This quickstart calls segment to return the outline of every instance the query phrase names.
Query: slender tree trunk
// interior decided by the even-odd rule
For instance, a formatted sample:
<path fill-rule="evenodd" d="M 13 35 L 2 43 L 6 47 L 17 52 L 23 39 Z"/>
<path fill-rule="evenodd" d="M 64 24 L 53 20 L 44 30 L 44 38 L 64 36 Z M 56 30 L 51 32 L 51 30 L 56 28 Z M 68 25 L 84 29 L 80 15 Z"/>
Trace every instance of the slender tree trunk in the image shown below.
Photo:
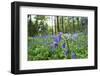
<path fill-rule="evenodd" d="M 28 15 L 29 20 L 30 24 L 32 22 L 31 19 L 31 15 Z"/>
<path fill-rule="evenodd" d="M 29 20 L 28 25 L 29 25 L 28 28 L 29 33 L 27 34 L 30 36 L 32 36 L 32 32 L 33 32 L 31 28 L 32 26 L 32 24 L 31 15 L 28 15 Z"/>
<path fill-rule="evenodd" d="M 64 29 L 63 17 L 62 15 L 62 32 L 64 33 L 65 32 Z"/>
<path fill-rule="evenodd" d="M 57 15 L 57 29 L 59 33 L 59 17 Z"/>
<path fill-rule="evenodd" d="M 78 25 L 77 23 L 78 27 L 78 31 L 80 31 L 80 26 L 79 21 L 79 17 L 77 17 L 77 21 Z"/>
<path fill-rule="evenodd" d="M 66 22 L 67 22 L 65 25 L 64 30 L 65 28 L 65 33 L 69 32 L 68 31 L 68 22 L 66 18 Z"/>
<path fill-rule="evenodd" d="M 54 17 L 55 27 L 55 36 L 56 34 L 56 16 Z"/>
<path fill-rule="evenodd" d="M 80 24 L 80 30 L 82 33 L 82 19 L 81 17 Z"/>
<path fill-rule="evenodd" d="M 53 34 L 53 16 L 51 17 L 52 23 L 52 36 Z"/>
<path fill-rule="evenodd" d="M 75 28 L 74 21 L 74 16 L 73 18 L 73 32 L 75 32 Z"/>
<path fill-rule="evenodd" d="M 36 17 L 35 25 L 36 29 L 35 27 L 36 33 L 34 30 L 35 34 L 39 34 L 38 28 L 40 27 L 38 24 L 38 18 L 37 18 Z M 37 16 L 38 17 L 38 14 Z"/>
<path fill-rule="evenodd" d="M 71 32 L 70 29 L 69 17 L 68 18 L 68 29 L 69 27 L 68 32 Z"/>

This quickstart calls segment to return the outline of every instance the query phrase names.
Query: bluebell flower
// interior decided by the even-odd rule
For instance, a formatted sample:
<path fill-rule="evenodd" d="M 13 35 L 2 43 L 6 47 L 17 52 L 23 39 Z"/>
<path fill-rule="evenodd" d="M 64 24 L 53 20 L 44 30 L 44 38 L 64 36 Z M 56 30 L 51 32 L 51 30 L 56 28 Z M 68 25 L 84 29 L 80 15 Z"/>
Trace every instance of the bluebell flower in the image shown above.
<path fill-rule="evenodd" d="M 54 42 L 54 47 L 57 48 L 58 47 L 58 43 L 56 42 Z"/>
<path fill-rule="evenodd" d="M 60 37 L 62 36 L 58 36 L 59 42 L 60 42 L 62 38 Z"/>
<path fill-rule="evenodd" d="M 59 37 L 54 37 L 54 41 L 55 43 L 59 43 L 60 41 L 59 42 Z"/>
<path fill-rule="evenodd" d="M 54 40 L 52 44 L 49 46 L 53 46 L 50 48 L 57 48 L 60 41 L 61 41 L 61 37 L 62 33 L 61 32 L 58 36 L 54 36 Z"/>
<path fill-rule="evenodd" d="M 63 33 L 61 32 L 57 35 L 59 36 L 54 36 L 54 42 L 59 43 L 61 40 L 62 39 L 61 36 Z"/>
<path fill-rule="evenodd" d="M 64 33 L 61 32 L 59 32 L 59 36 L 60 36 Z"/>
<path fill-rule="evenodd" d="M 66 46 L 65 42 L 64 44 L 63 42 L 62 48 L 65 48 Z"/>
<path fill-rule="evenodd" d="M 63 33 L 61 32 L 60 31 L 58 35 L 59 41 L 60 42 L 62 38 L 63 37 L 61 37 Z"/>
<path fill-rule="evenodd" d="M 52 42 L 56 45 L 54 46 L 58 46 L 59 42 L 60 42 L 60 38 L 59 37 L 55 37 L 54 40 L 54 42 Z"/>
<path fill-rule="evenodd" d="M 72 52 L 72 59 L 76 59 L 77 58 L 75 52 Z"/>

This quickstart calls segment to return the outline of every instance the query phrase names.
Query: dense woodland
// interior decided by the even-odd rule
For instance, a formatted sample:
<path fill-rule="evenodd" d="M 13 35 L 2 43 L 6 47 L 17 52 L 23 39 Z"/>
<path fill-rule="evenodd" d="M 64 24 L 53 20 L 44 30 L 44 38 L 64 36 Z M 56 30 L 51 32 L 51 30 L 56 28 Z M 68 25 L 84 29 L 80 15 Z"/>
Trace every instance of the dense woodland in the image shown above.
<path fill-rule="evenodd" d="M 46 34 L 54 35 L 58 33 L 59 32 L 67 33 L 82 32 L 87 32 L 87 27 L 88 21 L 87 17 L 83 17 L 69 16 L 47 16 L 39 15 L 31 16 L 33 15 L 28 15 L 28 36 L 43 35 L 48 35 Z"/>

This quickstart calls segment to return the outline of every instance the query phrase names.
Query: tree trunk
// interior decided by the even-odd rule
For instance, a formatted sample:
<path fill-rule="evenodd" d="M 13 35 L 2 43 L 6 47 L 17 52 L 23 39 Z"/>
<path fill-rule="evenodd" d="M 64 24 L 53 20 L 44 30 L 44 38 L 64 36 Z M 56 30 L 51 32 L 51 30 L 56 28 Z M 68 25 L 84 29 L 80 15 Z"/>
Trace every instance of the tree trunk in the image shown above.
<path fill-rule="evenodd" d="M 79 17 L 77 17 L 77 21 L 78 25 L 77 23 L 78 27 L 78 31 L 80 31 L 79 19 Z"/>
<path fill-rule="evenodd" d="M 69 17 L 68 18 L 68 32 L 71 32 L 70 29 Z"/>
<path fill-rule="evenodd" d="M 57 29 L 59 33 L 59 17 L 57 15 Z"/>
<path fill-rule="evenodd" d="M 55 29 L 55 36 L 56 34 L 56 16 L 54 17 Z"/>
<path fill-rule="evenodd" d="M 73 18 L 73 32 L 75 32 L 75 28 L 74 21 L 74 16 Z"/>
<path fill-rule="evenodd" d="M 64 34 L 64 30 L 63 19 L 63 15 L 62 17 L 62 31 Z"/>
<path fill-rule="evenodd" d="M 53 16 L 51 17 L 52 21 L 52 36 L 53 34 Z"/>

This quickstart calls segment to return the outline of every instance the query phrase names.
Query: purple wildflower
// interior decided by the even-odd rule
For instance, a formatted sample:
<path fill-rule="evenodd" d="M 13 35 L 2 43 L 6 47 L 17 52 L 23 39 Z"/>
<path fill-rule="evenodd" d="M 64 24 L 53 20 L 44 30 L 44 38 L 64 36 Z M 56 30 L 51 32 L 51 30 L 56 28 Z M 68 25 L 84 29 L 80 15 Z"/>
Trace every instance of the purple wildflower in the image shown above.
<path fill-rule="evenodd" d="M 57 48 L 58 47 L 58 43 L 56 42 L 54 42 L 54 47 Z"/>
<path fill-rule="evenodd" d="M 59 37 L 54 37 L 54 41 L 55 43 L 59 43 L 60 42 Z"/>
<path fill-rule="evenodd" d="M 59 35 L 54 37 L 54 42 L 59 43 L 61 40 L 61 35 L 64 33 L 60 32 Z"/>
<path fill-rule="evenodd" d="M 65 42 L 62 46 L 62 48 L 65 48 L 66 46 Z"/>
<path fill-rule="evenodd" d="M 61 32 L 60 31 L 58 36 L 59 38 L 59 42 L 62 38 L 61 37 L 63 33 Z"/>
<path fill-rule="evenodd" d="M 59 43 L 61 40 L 61 35 L 64 33 L 60 32 L 58 36 L 53 36 L 54 40 L 52 44 L 49 46 L 53 46 L 50 48 L 57 48 Z"/>
<path fill-rule="evenodd" d="M 61 32 L 59 32 L 59 36 L 60 36 L 64 33 Z"/>

